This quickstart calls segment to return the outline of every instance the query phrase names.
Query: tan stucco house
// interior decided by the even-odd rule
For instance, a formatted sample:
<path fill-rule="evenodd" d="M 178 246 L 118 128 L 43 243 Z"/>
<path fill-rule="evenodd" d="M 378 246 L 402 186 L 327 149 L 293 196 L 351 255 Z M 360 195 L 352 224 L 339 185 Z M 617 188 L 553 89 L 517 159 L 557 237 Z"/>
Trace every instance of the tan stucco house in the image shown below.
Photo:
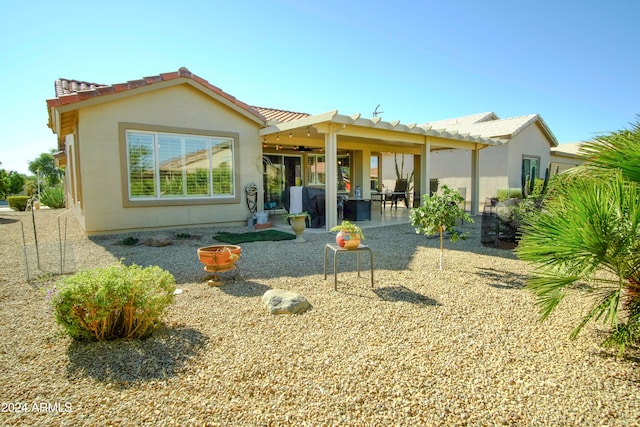
<path fill-rule="evenodd" d="M 383 172 L 379 160 L 384 152 L 412 155 L 416 193 L 421 194 L 428 190 L 435 157 L 450 151 L 466 153 L 458 166 L 466 172 L 472 211 L 478 212 L 480 180 L 480 152 L 501 144 L 498 138 L 448 128 L 363 118 L 359 115 L 340 115 L 337 110 L 315 115 L 251 106 L 237 99 L 185 68 L 176 71 L 117 84 L 108 85 L 61 79 L 55 82 L 56 97 L 48 100 L 49 126 L 58 137 L 58 160 L 66 169 L 67 204 L 88 234 L 112 233 L 153 228 L 199 226 L 213 224 L 243 224 L 249 214 L 245 189 L 252 183 L 258 187 L 258 210 L 282 208 L 280 194 L 289 184 L 324 188 L 326 195 L 326 229 L 336 224 L 338 196 L 353 196 L 356 186 L 361 188 L 363 198 L 373 197 Z"/>

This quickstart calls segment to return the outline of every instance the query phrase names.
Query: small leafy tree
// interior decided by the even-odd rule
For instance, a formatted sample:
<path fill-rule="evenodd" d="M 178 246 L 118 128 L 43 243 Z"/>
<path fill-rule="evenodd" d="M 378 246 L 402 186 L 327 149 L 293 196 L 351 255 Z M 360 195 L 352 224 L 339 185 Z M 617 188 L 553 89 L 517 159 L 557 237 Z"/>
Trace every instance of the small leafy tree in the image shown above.
<path fill-rule="evenodd" d="M 3 169 L 0 169 L 0 198 L 4 198 L 10 195 L 17 194 L 21 193 L 24 189 L 26 178 L 24 175 L 19 173 L 15 171 L 7 171 Z"/>
<path fill-rule="evenodd" d="M 451 241 L 455 242 L 459 239 L 465 239 L 469 233 L 460 233 L 455 227 L 457 222 L 461 220 L 472 223 L 473 219 L 461 206 L 465 201 L 458 191 L 452 189 L 444 185 L 439 193 L 429 196 L 424 194 L 422 206 L 410 210 L 410 224 L 415 227 L 416 233 L 428 235 L 439 233 L 440 245 L 440 254 L 439 269 L 443 270 L 443 256 L 444 250 L 443 239 L 445 231 L 449 232 Z"/>
<path fill-rule="evenodd" d="M 26 182 L 26 176 L 15 171 L 10 171 L 8 175 L 8 194 L 17 194 L 21 193 L 24 189 L 25 184 Z"/>
<path fill-rule="evenodd" d="M 0 169 L 0 198 L 5 199 L 9 192 L 9 181 L 7 172 L 3 169 Z"/>
<path fill-rule="evenodd" d="M 32 176 L 30 176 L 26 178 L 25 187 L 27 196 L 32 196 L 37 194 L 38 185 L 37 182 L 36 177 Z"/>
<path fill-rule="evenodd" d="M 51 150 L 51 153 L 41 153 L 39 157 L 29 163 L 28 167 L 29 171 L 36 175 L 40 174 L 48 186 L 55 186 L 60 183 L 64 174 L 64 170 L 56 166 L 53 154 L 56 150 Z"/>

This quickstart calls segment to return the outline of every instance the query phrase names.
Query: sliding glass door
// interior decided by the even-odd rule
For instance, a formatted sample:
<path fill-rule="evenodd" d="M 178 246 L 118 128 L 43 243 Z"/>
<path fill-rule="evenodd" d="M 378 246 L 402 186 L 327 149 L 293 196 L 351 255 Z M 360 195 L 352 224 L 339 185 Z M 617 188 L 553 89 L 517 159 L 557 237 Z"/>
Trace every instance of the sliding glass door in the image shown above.
<path fill-rule="evenodd" d="M 265 189 L 264 202 L 265 209 L 276 209 L 283 208 L 282 199 L 282 193 L 288 186 L 302 185 L 302 156 L 298 155 L 282 155 L 267 154 L 263 155 L 264 172 L 263 184 Z"/>

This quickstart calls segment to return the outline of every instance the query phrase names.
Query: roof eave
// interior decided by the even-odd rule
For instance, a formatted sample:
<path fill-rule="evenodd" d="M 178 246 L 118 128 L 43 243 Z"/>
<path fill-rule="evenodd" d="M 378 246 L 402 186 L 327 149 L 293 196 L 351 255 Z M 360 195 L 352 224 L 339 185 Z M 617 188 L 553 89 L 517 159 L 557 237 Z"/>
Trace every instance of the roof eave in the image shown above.
<path fill-rule="evenodd" d="M 556 147 L 560 144 L 559 143 L 557 139 L 544 120 L 538 114 L 538 123 L 543 130 L 543 133 L 545 133 L 550 143 L 551 147 Z"/>
<path fill-rule="evenodd" d="M 319 114 L 318 114 L 287 122 L 277 123 L 273 123 L 266 127 L 259 130 L 259 136 L 265 136 L 291 130 L 298 128 L 312 126 L 322 123 L 331 122 L 338 113 L 338 110 L 334 110 Z"/>
<path fill-rule="evenodd" d="M 534 114 L 528 121 L 512 132 L 511 136 L 512 138 L 522 131 L 534 122 L 540 127 L 542 132 L 546 137 L 551 147 L 555 147 L 559 145 L 559 144 L 555 136 L 539 114 Z"/>
<path fill-rule="evenodd" d="M 273 124 L 259 131 L 259 136 L 266 136 L 305 127 L 334 124 L 341 125 L 343 129 L 348 126 L 352 126 L 377 130 L 384 132 L 393 132 L 424 136 L 424 137 L 431 136 L 444 139 L 461 141 L 483 146 L 500 145 L 499 140 L 466 133 L 462 134 L 455 132 L 450 133 L 445 130 L 434 130 L 427 126 L 417 126 L 414 124 L 404 125 L 398 120 L 390 122 L 383 121 L 378 117 L 370 119 L 362 118 L 360 114 L 356 114 L 350 116 L 338 114 L 338 110 L 333 110 L 328 112 L 299 119 L 288 122 Z"/>
<path fill-rule="evenodd" d="M 183 84 L 187 84 L 202 92 L 252 121 L 261 126 L 266 126 L 266 118 L 249 105 L 239 100 L 198 76 L 193 74 L 187 69 L 183 67 L 177 71 L 111 85 L 99 85 L 90 89 L 78 91 L 65 95 L 60 95 L 56 88 L 57 97 L 46 101 L 50 113 L 49 122 L 52 130 L 56 131 L 55 121 L 51 114 L 54 110 L 61 114 L 70 111 L 130 96 L 134 96 L 146 92 Z"/>

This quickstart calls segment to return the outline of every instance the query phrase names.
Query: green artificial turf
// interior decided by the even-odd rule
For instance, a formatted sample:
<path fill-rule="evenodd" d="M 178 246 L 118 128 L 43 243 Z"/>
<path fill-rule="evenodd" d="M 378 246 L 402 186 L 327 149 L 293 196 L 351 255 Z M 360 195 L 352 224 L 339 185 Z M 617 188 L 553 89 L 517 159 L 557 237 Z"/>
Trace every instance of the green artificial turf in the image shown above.
<path fill-rule="evenodd" d="M 240 233 L 221 232 L 213 236 L 218 241 L 231 244 L 236 244 L 258 241 L 268 241 L 291 240 L 297 238 L 293 234 L 271 229 L 268 230 Z"/>

